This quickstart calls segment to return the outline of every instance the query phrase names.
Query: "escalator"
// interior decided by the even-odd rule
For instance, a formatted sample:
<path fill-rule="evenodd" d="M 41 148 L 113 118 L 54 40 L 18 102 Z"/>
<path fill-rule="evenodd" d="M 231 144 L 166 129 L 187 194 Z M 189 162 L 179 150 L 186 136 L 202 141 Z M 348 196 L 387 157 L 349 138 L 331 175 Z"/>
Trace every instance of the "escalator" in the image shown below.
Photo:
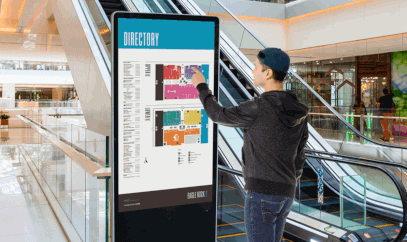
<path fill-rule="evenodd" d="M 221 54 L 220 63 L 221 67 L 220 90 L 220 95 L 219 100 L 222 106 L 226 107 L 239 104 L 241 102 L 249 100 L 255 96 L 259 96 L 262 92 L 261 88 L 254 87 L 251 75 L 251 71 L 253 66 L 249 59 L 239 51 L 233 41 L 233 36 L 221 33 Z M 109 16 L 115 11 L 123 10 L 122 8 L 129 9 L 130 1 L 101 1 L 99 7 L 97 0 L 93 6 L 88 0 L 88 6 L 82 4 L 83 12 L 89 12 L 94 21 L 94 27 L 90 21 L 87 21 L 96 40 L 95 42 L 102 45 L 98 51 L 104 52 L 104 60 L 96 65 L 102 72 L 110 73 L 110 27 Z M 159 1 L 147 0 L 143 1 L 145 11 L 167 13 L 202 14 L 203 12 L 197 5 L 187 1 L 180 0 L 176 1 L 167 0 Z M 241 129 L 234 129 L 219 126 L 220 134 L 224 136 L 224 146 L 218 150 L 225 154 L 233 154 L 236 158 L 233 164 L 229 162 L 227 166 L 241 171 L 241 165 L 239 156 L 242 140 L 236 139 L 236 137 L 243 138 L 243 133 Z M 309 124 L 309 129 L 312 134 L 309 144 L 311 149 L 334 153 L 336 152 Z M 303 191 L 303 196 L 306 196 L 310 204 L 303 206 L 313 208 L 313 199 L 315 199 L 315 192 L 310 192 L 315 189 L 315 184 L 312 177 L 312 172 L 308 170 L 309 180 L 304 181 L 305 187 L 298 190 Z M 297 82 L 303 85 L 301 89 L 308 91 L 320 98 L 318 94 L 312 92 L 303 80 L 291 72 L 289 77 L 293 83 Z M 242 179 L 234 178 L 235 186 L 230 186 L 236 189 L 231 191 L 235 196 L 245 194 L 242 190 Z M 329 201 L 331 210 L 339 205 L 338 204 L 334 194 L 338 195 L 337 189 L 336 192 L 328 193 L 331 197 Z M 337 115 L 337 121 L 342 123 L 348 131 L 363 137 L 358 131 L 348 125 Z M 384 158 L 383 159 L 387 161 L 397 160 L 389 156 L 389 152 L 381 150 Z M 218 227 L 222 233 L 227 230 L 228 226 L 223 226 L 224 223 L 220 222 Z M 105 86 L 109 86 L 107 78 L 111 76 L 103 75 L 105 79 Z M 332 179 L 332 183 L 336 183 L 337 188 L 339 183 L 338 179 Z M 315 164 L 311 162 L 308 163 L 310 170 Z M 84 94 L 79 93 L 81 101 Z M 265 46 L 258 45 L 256 50 Z M 85 118 L 88 111 L 84 108 Z M 220 236 L 229 236 L 228 232 Z M 95 54 L 97 50 L 92 49 Z M 140 2 L 137 8 L 140 9 Z M 110 126 L 107 132 L 110 133 Z M 373 141 L 368 144 L 375 144 Z M 103 8 L 103 13 L 99 9 Z M 90 35 L 87 36 L 89 42 Z"/>
<path fill-rule="evenodd" d="M 384 217 L 375 212 L 366 211 L 364 206 L 360 206 L 360 203 L 349 189 L 343 192 L 343 201 L 341 202 L 338 195 L 335 191 L 325 184 L 323 193 L 324 199 L 323 203 L 318 203 L 317 176 L 307 160 L 307 165 L 304 166 L 304 172 L 300 182 L 297 187 L 296 196 L 291 212 L 287 219 L 284 236 L 286 238 L 293 241 L 309 241 L 313 239 L 316 241 L 348 241 L 349 236 L 352 234 L 358 238 L 358 241 L 392 241 L 403 231 L 407 228 L 401 227 L 406 215 L 405 209 L 400 213 L 401 219 L 389 217 Z M 238 191 L 239 187 L 235 180 L 237 176 L 241 176 L 238 171 L 232 170 L 221 164 L 219 174 L 218 209 L 218 241 L 245 241 L 244 212 L 244 198 Z M 392 178 L 397 181 L 400 187 L 404 187 L 400 179 L 390 170 L 382 169 L 383 173 L 389 173 Z M 354 162 L 353 164 L 357 166 L 368 166 L 370 170 L 382 168 L 378 166 Z M 340 211 L 342 202 L 343 220 L 341 225 Z M 331 159 L 338 163 L 343 163 L 348 161 Z M 400 191 L 399 198 L 401 203 L 404 195 Z M 302 223 L 300 227 L 296 222 L 303 222 L 308 219 L 309 223 Z M 220 163 L 226 164 L 225 160 L 220 156 Z M 307 234 L 307 230 L 313 231 Z M 348 180 L 352 180 L 350 175 Z M 322 235 L 317 238 L 317 234 Z"/>
<path fill-rule="evenodd" d="M 111 14 L 116 11 L 127 11 L 126 7 L 123 4 L 121 0 L 99 0 L 100 3 L 108 19 L 111 19 Z"/>

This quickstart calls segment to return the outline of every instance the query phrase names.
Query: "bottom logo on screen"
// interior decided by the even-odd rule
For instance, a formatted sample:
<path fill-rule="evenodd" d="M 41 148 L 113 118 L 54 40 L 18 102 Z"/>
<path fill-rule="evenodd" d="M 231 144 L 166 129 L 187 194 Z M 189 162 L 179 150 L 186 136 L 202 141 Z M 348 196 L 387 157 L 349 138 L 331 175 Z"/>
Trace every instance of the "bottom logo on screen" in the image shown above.
<path fill-rule="evenodd" d="M 188 192 L 187 195 L 187 199 L 203 198 L 208 196 L 208 195 L 207 191 L 198 191 L 194 192 Z"/>

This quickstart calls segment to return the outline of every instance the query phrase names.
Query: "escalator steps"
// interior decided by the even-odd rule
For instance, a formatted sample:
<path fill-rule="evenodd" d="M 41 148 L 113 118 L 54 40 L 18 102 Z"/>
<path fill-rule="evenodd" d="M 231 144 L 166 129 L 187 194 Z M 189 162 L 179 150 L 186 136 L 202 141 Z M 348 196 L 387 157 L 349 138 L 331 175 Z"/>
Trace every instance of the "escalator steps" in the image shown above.
<path fill-rule="evenodd" d="M 99 0 L 101 5 L 105 12 L 106 16 L 110 19 L 111 14 L 116 11 L 126 11 L 126 8 L 125 8 L 120 0 Z"/>

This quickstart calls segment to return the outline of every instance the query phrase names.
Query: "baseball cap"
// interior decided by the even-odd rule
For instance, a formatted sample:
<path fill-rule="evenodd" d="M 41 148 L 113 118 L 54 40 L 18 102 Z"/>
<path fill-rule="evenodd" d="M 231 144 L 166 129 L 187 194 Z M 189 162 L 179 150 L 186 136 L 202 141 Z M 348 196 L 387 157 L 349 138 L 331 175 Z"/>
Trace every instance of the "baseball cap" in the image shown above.
<path fill-rule="evenodd" d="M 264 48 L 266 49 L 260 51 L 257 56 L 258 59 L 264 64 L 275 70 L 281 71 L 287 74 L 290 64 L 290 58 L 285 52 L 278 48 Z"/>

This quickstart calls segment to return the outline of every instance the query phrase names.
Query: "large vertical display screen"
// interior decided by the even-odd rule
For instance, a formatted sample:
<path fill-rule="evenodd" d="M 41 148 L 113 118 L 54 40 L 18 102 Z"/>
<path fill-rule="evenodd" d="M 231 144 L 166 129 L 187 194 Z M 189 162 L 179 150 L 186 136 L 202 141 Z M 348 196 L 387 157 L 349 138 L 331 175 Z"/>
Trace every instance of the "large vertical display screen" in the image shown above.
<path fill-rule="evenodd" d="M 200 100 L 198 91 L 191 81 L 196 69 L 202 73 L 210 89 L 214 90 L 218 88 L 215 84 L 218 70 L 218 53 L 216 30 L 218 23 L 211 17 L 198 20 L 180 15 L 148 15 L 124 16 L 120 15 L 115 17 L 115 55 L 114 113 L 115 147 L 114 151 L 115 169 L 115 190 L 116 213 L 168 207 L 174 207 L 191 204 L 209 204 L 214 202 L 216 187 L 216 165 L 217 149 L 215 125 L 208 117 Z"/>

